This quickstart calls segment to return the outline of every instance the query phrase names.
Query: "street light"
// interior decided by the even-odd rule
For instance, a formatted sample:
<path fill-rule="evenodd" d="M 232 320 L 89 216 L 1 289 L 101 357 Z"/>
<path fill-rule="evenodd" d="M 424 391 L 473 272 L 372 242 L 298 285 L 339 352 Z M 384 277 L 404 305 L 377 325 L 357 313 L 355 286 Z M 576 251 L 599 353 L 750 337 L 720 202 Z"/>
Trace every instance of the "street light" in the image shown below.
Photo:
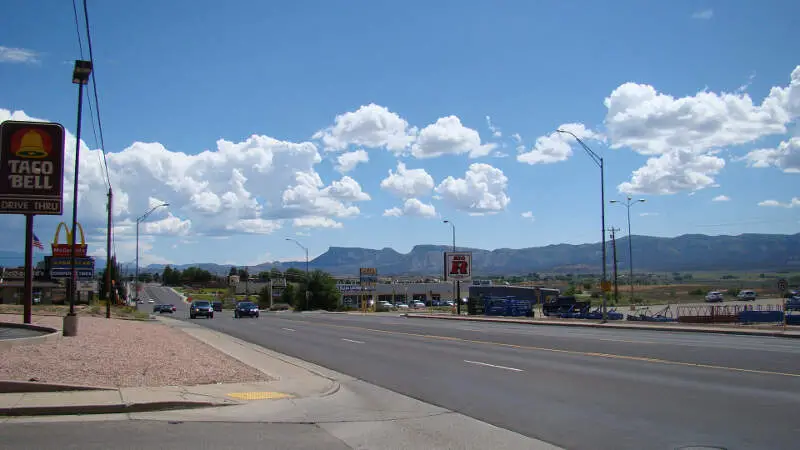
<path fill-rule="evenodd" d="M 161 207 L 165 207 L 169 206 L 169 203 L 162 203 L 153 207 L 141 216 L 136 219 L 136 256 L 135 277 L 135 281 L 134 285 L 135 289 L 135 299 L 138 305 L 139 296 L 138 298 L 139 292 L 139 225 L 151 214 L 157 209 Z"/>
<path fill-rule="evenodd" d="M 460 280 L 454 280 L 454 295 L 456 303 L 457 311 L 457 315 L 461 315 Z M 443 220 L 443 223 L 450 225 L 452 229 L 453 251 L 454 253 L 456 250 L 456 240 L 455 236 L 456 232 L 455 226 L 453 222 L 449 220 Z M 447 269 L 445 266 L 445 272 Z"/>
<path fill-rule="evenodd" d="M 306 287 L 305 291 L 306 305 L 306 310 L 309 310 L 309 298 L 310 290 L 309 292 L 310 284 L 309 263 L 308 248 L 302 245 L 298 240 L 291 238 L 284 238 L 288 241 L 294 242 L 296 244 L 302 249 L 303 249 L 305 253 L 306 265 Z"/>
<path fill-rule="evenodd" d="M 632 255 L 632 235 L 631 230 L 630 207 L 638 203 L 643 203 L 647 200 L 643 199 L 634 200 L 629 195 L 624 202 L 616 200 L 611 200 L 610 203 L 624 205 L 627 210 L 628 238 L 629 240 L 629 263 L 630 277 L 629 281 L 630 285 L 630 290 L 631 306 L 633 309 L 634 299 L 634 289 L 633 285 L 634 277 L 634 273 Z"/>
<path fill-rule="evenodd" d="M 70 264 L 71 274 L 69 290 L 69 314 L 64 318 L 63 336 L 75 336 L 77 333 L 77 317 L 75 313 L 75 302 L 77 294 L 77 282 L 78 278 L 76 265 L 75 244 L 77 221 L 77 212 L 79 181 L 79 160 L 81 135 L 83 87 L 88 84 L 89 79 L 92 69 L 92 65 L 91 61 L 76 60 L 73 71 L 72 82 L 79 86 L 78 92 L 76 146 L 74 170 L 73 203 L 71 234 L 72 238 L 70 256 Z"/>
<path fill-rule="evenodd" d="M 607 269 L 606 265 L 607 257 L 606 252 L 605 208 L 604 189 L 604 159 L 593 151 L 579 138 L 572 132 L 566 130 L 558 129 L 557 133 L 567 134 L 571 135 L 581 146 L 592 160 L 600 169 L 601 197 L 601 225 L 602 247 L 602 277 L 601 288 L 603 289 L 602 306 L 602 323 L 607 322 L 606 295 L 607 275 Z"/>

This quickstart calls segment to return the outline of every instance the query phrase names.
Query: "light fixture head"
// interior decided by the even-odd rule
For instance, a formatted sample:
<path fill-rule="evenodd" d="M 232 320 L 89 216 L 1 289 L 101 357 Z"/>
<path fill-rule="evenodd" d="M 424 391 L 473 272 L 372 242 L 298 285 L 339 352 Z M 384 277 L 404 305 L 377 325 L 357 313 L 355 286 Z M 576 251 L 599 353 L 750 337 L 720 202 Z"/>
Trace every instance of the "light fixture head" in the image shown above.
<path fill-rule="evenodd" d="M 74 65 L 72 81 L 75 84 L 79 84 L 84 85 L 88 84 L 89 77 L 92 71 L 92 63 L 89 61 L 80 60 L 76 60 Z"/>

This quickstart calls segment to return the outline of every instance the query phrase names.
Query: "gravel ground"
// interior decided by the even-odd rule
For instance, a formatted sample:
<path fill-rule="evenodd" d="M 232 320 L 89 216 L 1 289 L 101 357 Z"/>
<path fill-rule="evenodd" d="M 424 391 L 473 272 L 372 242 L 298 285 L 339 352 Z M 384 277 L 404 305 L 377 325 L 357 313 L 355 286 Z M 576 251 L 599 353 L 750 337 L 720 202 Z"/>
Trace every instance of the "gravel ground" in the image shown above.
<path fill-rule="evenodd" d="M 0 352 L 0 379 L 26 381 L 34 378 L 38 381 L 46 382 L 113 387 L 192 385 L 233 382 L 268 381 L 268 376 L 178 330 L 159 323 L 91 317 L 80 317 L 77 337 L 63 337 L 56 342 L 16 346 Z M 61 329 L 63 317 L 54 316 L 33 316 L 33 324 Z M 22 322 L 21 315 L 0 315 L 0 322 Z"/>

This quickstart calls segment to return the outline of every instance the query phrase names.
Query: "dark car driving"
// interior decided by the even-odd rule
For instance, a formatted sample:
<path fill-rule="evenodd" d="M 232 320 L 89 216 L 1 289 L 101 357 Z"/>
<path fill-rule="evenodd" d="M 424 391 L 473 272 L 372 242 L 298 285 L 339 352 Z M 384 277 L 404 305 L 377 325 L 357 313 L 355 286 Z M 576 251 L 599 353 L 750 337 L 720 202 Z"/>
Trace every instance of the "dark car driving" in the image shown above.
<path fill-rule="evenodd" d="M 234 318 L 251 317 L 259 318 L 259 310 L 258 305 L 251 302 L 239 302 L 236 306 L 234 312 Z"/>
<path fill-rule="evenodd" d="M 190 308 L 190 312 L 189 316 L 191 320 L 201 316 L 208 318 L 213 318 L 214 313 L 213 308 L 210 302 L 201 300 L 196 300 L 191 302 Z"/>
<path fill-rule="evenodd" d="M 157 305 L 154 309 L 155 312 L 164 313 L 171 313 L 175 312 L 175 308 L 173 305 L 169 304 L 159 304 L 161 305 Z"/>
<path fill-rule="evenodd" d="M 221 312 L 223 308 L 223 303 L 219 301 L 214 301 L 212 304 L 213 310 L 219 312 Z"/>

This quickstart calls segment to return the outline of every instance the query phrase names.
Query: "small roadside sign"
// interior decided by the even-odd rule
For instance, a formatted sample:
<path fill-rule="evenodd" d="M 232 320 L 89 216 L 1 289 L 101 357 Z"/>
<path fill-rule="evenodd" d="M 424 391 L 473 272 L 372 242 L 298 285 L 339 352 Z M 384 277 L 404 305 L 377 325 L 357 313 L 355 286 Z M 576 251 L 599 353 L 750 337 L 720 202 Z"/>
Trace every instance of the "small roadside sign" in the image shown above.
<path fill-rule="evenodd" d="M 778 282 L 778 286 L 779 290 L 784 291 L 786 291 L 788 287 L 788 283 L 786 279 L 779 279 Z"/>
<path fill-rule="evenodd" d="M 458 281 L 467 282 L 471 280 L 472 276 L 471 270 L 472 264 L 472 252 L 444 252 L 444 277 L 445 281 Z"/>

